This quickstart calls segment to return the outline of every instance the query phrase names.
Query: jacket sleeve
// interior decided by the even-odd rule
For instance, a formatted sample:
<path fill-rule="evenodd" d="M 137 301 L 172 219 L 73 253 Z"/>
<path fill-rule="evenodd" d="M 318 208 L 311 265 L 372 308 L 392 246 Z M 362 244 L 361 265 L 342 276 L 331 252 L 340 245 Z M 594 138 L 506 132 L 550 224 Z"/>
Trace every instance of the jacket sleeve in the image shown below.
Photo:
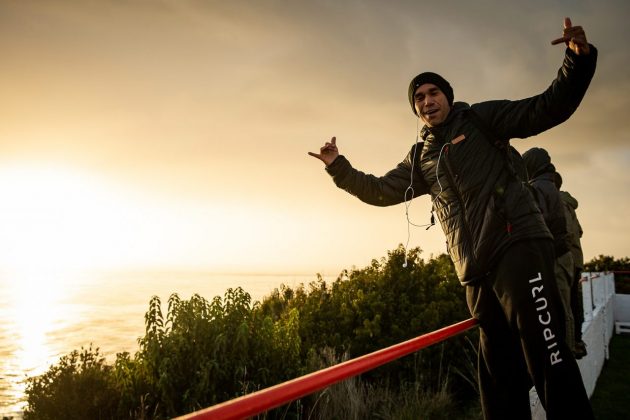
<path fill-rule="evenodd" d="M 405 201 L 405 194 L 407 200 L 429 193 L 429 189 L 419 171 L 414 171 L 412 184 L 412 161 L 417 162 L 420 158 L 419 154 L 413 159 L 414 148 L 418 147 L 421 151 L 421 146 L 414 146 L 405 159 L 394 168 L 383 176 L 379 177 L 370 174 L 366 174 L 354 168 L 344 156 L 340 155 L 326 170 L 332 177 L 336 185 L 340 188 L 355 196 L 365 203 L 377 206 L 388 206 L 398 204 Z M 406 191 L 411 185 L 413 189 L 413 197 L 411 191 Z"/>
<path fill-rule="evenodd" d="M 474 109 L 501 139 L 526 138 L 540 133 L 564 122 L 575 112 L 585 94 L 595 71 L 598 52 L 596 48 L 590 44 L 590 54 L 583 56 L 579 56 L 569 49 L 566 50 L 564 61 L 558 72 L 557 77 L 543 93 L 526 99 L 513 101 L 503 100 L 483 102 L 473 105 Z"/>
<path fill-rule="evenodd" d="M 538 206 L 542 214 L 544 219 L 548 226 L 553 219 L 553 212 L 552 210 L 554 206 L 553 200 L 553 196 L 549 187 L 548 183 L 533 179 L 535 180 L 530 181 L 530 184 L 534 190 L 534 192 Z"/>

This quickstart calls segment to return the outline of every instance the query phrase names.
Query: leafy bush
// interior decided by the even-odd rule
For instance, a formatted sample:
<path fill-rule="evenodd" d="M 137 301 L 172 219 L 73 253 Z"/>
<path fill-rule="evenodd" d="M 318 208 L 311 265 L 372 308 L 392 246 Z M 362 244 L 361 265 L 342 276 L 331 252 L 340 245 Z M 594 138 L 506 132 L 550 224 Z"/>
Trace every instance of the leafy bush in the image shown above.
<path fill-rule="evenodd" d="M 120 352 L 112 366 L 106 365 L 102 357 L 93 349 L 72 352 L 42 376 L 29 379 L 27 418 L 103 418 L 165 419 L 180 415 L 282 382 L 320 368 L 319 358 L 325 348 L 334 358 L 359 356 L 439 328 L 468 317 L 463 288 L 458 282 L 451 263 L 446 254 L 423 262 L 418 249 L 411 251 L 407 269 L 403 269 L 404 249 L 400 247 L 364 269 L 345 271 L 330 285 L 319 276 L 306 287 L 302 285 L 294 289 L 282 286 L 261 302 L 252 303 L 250 295 L 240 288 L 228 289 L 223 298 L 215 297 L 211 302 L 196 294 L 184 301 L 174 294 L 169 297 L 165 316 L 162 301 L 156 295 L 151 299 L 145 318 L 146 330 L 135 355 Z M 454 394 L 457 400 L 474 398 L 474 370 L 471 366 L 472 351 L 462 336 L 384 366 L 328 391 L 330 397 L 336 388 L 351 391 L 366 403 L 356 405 L 356 414 L 376 400 L 386 410 L 406 410 L 410 413 L 429 401 L 421 395 L 434 395 L 430 399 L 441 403 L 439 410 L 445 411 L 444 404 Z M 265 414 L 266 418 L 292 418 L 307 414 L 328 416 L 331 404 L 316 403 L 320 394 Z M 343 416 L 347 408 L 337 404 L 339 410 L 333 417 Z M 378 398 L 376 394 L 388 396 L 389 404 Z"/>
<path fill-rule="evenodd" d="M 182 300 L 175 294 L 169 298 L 167 318 L 162 315 L 160 298 L 152 297 L 146 317 L 146 334 L 140 341 L 140 350 L 135 356 L 144 378 L 135 399 L 136 403 L 145 395 L 143 412 L 151 412 L 158 417 L 171 417 L 193 411 L 294 377 L 298 374 L 300 342 L 297 330 L 297 311 L 289 312 L 275 322 L 265 317 L 251 305 L 251 296 L 241 289 L 228 289 L 223 300 L 216 296 L 211 303 L 196 294 L 189 300 Z"/>
<path fill-rule="evenodd" d="M 347 352 L 350 358 L 360 356 L 434 330 L 469 317 L 463 288 L 458 281 L 451 262 L 447 255 L 442 255 L 425 262 L 419 258 L 419 249 L 411 250 L 407 268 L 402 268 L 406 252 L 401 246 L 379 261 L 373 260 L 371 265 L 361 270 L 344 271 L 330 286 L 320 278 L 309 284 L 308 290 L 301 286 L 293 290 L 284 285 L 264 300 L 260 308 L 266 315 L 277 318 L 288 310 L 298 310 L 300 314 L 300 336 L 302 340 L 302 359 L 307 360 L 309 351 L 332 347 L 337 355 Z M 463 365 L 468 357 L 468 347 L 463 336 L 454 338 L 442 344 L 425 349 L 417 355 L 396 361 L 365 375 L 374 380 L 386 380 L 392 383 L 413 382 L 421 379 L 437 389 L 440 385 L 442 370 L 457 367 L 460 372 L 468 371 L 468 366 Z M 457 388 L 468 388 L 464 383 L 455 378 Z M 467 336 L 474 336 L 478 332 L 472 332 Z"/>
<path fill-rule="evenodd" d="M 630 258 L 626 257 L 619 259 L 615 259 L 614 257 L 610 256 L 599 255 L 599 256 L 584 264 L 584 271 L 589 272 L 614 271 L 630 271 Z"/>
<path fill-rule="evenodd" d="M 626 257 L 620 259 L 616 259 L 611 256 L 600 255 L 585 264 L 584 271 L 589 272 L 616 271 L 621 271 L 625 273 L 619 273 L 615 275 L 615 285 L 616 293 L 623 294 L 630 294 L 630 258 Z"/>
<path fill-rule="evenodd" d="M 76 350 L 61 358 L 58 364 L 53 366 L 43 375 L 27 379 L 26 393 L 28 406 L 24 413 L 24 419 L 54 420 L 61 419 L 111 419 L 117 417 L 118 395 L 114 386 L 111 366 L 105 365 L 105 360 L 99 353 L 99 348 L 93 350 L 91 346 L 87 349 Z"/>

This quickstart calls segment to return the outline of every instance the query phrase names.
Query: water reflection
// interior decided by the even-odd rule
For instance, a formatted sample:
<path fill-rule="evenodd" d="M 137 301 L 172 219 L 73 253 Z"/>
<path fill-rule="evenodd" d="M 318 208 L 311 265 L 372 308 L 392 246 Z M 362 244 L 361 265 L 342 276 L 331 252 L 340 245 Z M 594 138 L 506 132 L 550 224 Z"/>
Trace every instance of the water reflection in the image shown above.
<path fill-rule="evenodd" d="M 31 269 L 2 275 L 3 308 L 0 317 L 4 321 L 0 351 L 0 393 L 4 404 L 0 407 L 1 411 L 10 414 L 21 411 L 24 407 L 25 377 L 42 374 L 58 357 L 60 349 L 52 347 L 49 336 L 61 323 L 73 316 L 68 306 L 62 304 L 68 292 L 67 288 L 68 282 L 72 277 L 67 273 L 43 273 Z"/>
<path fill-rule="evenodd" d="M 123 351 L 135 352 L 138 348 L 137 339 L 144 334 L 144 314 L 151 296 L 158 294 L 165 302 L 174 291 L 187 300 L 194 292 L 208 298 L 224 294 L 227 288 L 242 286 L 257 300 L 282 283 L 292 286 L 301 282 L 307 284 L 315 278 L 309 275 L 229 275 L 190 271 L 77 271 L 69 272 L 34 270 L 21 270 L 10 273 L 0 270 L 0 416 L 13 416 L 19 419 L 19 413 L 24 407 L 24 379 L 44 372 L 62 356 L 93 343 L 110 363 L 114 361 L 116 353 Z"/>

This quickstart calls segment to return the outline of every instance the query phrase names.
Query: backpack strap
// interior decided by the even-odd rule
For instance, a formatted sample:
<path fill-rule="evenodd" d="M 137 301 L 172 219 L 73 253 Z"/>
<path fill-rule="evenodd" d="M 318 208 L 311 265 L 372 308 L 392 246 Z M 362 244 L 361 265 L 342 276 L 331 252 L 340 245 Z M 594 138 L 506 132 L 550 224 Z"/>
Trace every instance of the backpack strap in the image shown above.
<path fill-rule="evenodd" d="M 509 143 L 509 139 L 503 140 L 493 132 L 490 128 L 471 107 L 467 111 L 472 122 L 492 146 L 499 150 L 503 156 L 504 165 L 509 175 L 509 179 L 503 184 L 497 180 L 493 193 L 497 207 L 497 211 L 505 219 L 505 228 L 509 235 L 512 230 L 512 226 L 505 202 L 505 193 L 508 182 L 515 181 L 528 186 L 526 168 L 519 152 Z M 517 171 L 517 166 L 516 162 L 520 163 Z"/>

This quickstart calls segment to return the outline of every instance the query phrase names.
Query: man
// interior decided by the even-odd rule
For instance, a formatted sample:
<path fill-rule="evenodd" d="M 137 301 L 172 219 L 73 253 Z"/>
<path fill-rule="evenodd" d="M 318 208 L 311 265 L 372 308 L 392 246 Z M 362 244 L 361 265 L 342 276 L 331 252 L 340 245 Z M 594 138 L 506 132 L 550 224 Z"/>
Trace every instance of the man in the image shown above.
<path fill-rule="evenodd" d="M 569 192 L 561 190 L 563 181 L 561 175 L 555 171 L 555 184 L 558 190 L 565 209 L 565 217 L 567 225 L 567 230 L 569 234 L 570 249 L 573 259 L 573 280 L 571 286 L 571 304 L 574 321 L 575 344 L 574 349 L 574 354 L 576 359 L 580 359 L 587 355 L 586 345 L 582 339 L 582 325 L 584 321 L 583 305 L 580 290 L 580 284 L 581 276 L 584 266 L 583 254 L 581 246 L 581 238 L 584 233 L 577 217 L 576 211 L 578 207 L 578 201 Z"/>
<path fill-rule="evenodd" d="M 445 79 L 434 73 L 422 73 L 413 79 L 409 88 L 409 99 L 413 112 L 425 123 L 420 133 L 423 141 L 413 146 L 405 159 L 395 168 L 382 177 L 365 174 L 353 168 L 347 159 L 339 153 L 334 137 L 315 153 L 308 153 L 323 161 L 335 184 L 367 203 L 380 206 L 394 205 L 411 198 L 406 192 L 410 186 L 414 195 L 431 194 L 435 210 L 447 239 L 448 250 L 460 280 L 466 287 L 468 304 L 472 314 L 480 323 L 479 377 L 482 407 L 486 419 L 531 419 L 528 392 L 532 379 L 549 419 L 591 419 L 593 415 L 576 362 L 563 339 L 564 328 L 558 291 L 554 279 L 554 254 L 552 237 L 532 196 L 517 174 L 507 147 L 509 139 L 533 136 L 565 121 L 575 111 L 587 89 L 595 69 L 597 50 L 587 42 L 584 30 L 566 18 L 563 36 L 551 44 L 565 43 L 567 47 L 563 64 L 556 78 L 545 92 L 527 99 L 490 101 L 471 105 L 454 101 L 453 89 Z"/>
<path fill-rule="evenodd" d="M 571 289 L 574 277 L 574 266 L 573 257 L 570 251 L 570 240 L 565 213 L 565 207 L 555 183 L 555 177 L 556 171 L 548 152 L 542 148 L 534 147 L 524 153 L 523 157 L 528 175 L 528 181 L 531 186 L 544 219 L 554 239 L 554 249 L 556 257 L 555 264 L 555 278 L 560 294 L 564 311 L 565 323 L 565 341 L 575 355 L 575 327 L 571 301 Z"/>

